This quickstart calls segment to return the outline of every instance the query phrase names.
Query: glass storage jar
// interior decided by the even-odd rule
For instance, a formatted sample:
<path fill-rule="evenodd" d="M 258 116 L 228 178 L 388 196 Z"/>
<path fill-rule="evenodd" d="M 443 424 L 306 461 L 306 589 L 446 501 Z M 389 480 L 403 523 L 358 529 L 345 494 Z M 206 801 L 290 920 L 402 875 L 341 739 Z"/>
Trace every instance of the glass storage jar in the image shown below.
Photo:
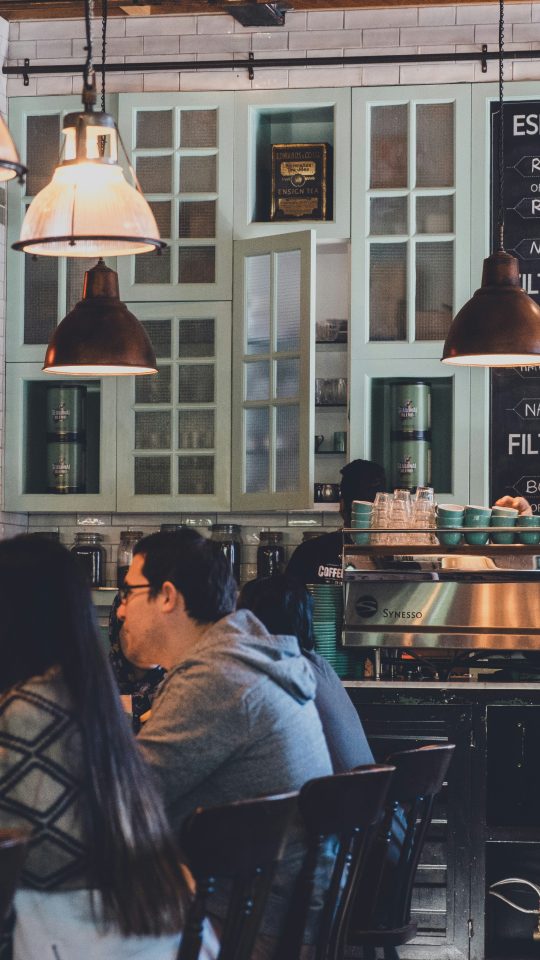
<path fill-rule="evenodd" d="M 257 578 L 273 576 L 283 572 L 285 557 L 285 551 L 283 543 L 283 534 L 278 532 L 263 530 L 260 533 L 260 544 L 257 550 Z"/>
<path fill-rule="evenodd" d="M 75 543 L 71 551 L 77 558 L 89 582 L 92 587 L 100 587 L 105 585 L 105 572 L 106 554 L 105 549 L 102 545 L 103 538 L 99 533 L 85 531 L 75 534 Z"/>
<path fill-rule="evenodd" d="M 135 545 L 143 536 L 143 532 L 138 530 L 128 530 L 120 531 L 120 541 L 117 554 L 117 585 L 119 589 L 123 585 L 125 576 L 133 558 L 133 550 Z"/>
<path fill-rule="evenodd" d="M 231 569 L 237 584 L 240 584 L 241 561 L 241 553 L 242 543 L 240 526 L 235 524 L 214 524 L 212 528 L 211 539 L 219 544 L 222 551 L 230 563 Z"/>

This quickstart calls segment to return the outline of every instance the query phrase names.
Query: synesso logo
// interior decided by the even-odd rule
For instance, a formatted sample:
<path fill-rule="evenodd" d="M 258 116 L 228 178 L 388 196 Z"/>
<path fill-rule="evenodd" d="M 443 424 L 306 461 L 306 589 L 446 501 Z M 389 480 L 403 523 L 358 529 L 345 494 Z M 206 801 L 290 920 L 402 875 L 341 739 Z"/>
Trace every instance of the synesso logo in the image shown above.
<path fill-rule="evenodd" d="M 378 604 L 376 598 L 367 594 L 358 598 L 355 604 L 355 609 L 358 616 L 365 618 L 373 617 L 378 612 Z"/>

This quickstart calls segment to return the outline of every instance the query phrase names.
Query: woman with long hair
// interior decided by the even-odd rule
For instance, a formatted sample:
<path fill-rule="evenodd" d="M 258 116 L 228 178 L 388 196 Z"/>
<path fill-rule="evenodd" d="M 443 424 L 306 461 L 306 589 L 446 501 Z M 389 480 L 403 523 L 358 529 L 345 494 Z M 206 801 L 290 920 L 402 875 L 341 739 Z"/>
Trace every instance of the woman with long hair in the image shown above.
<path fill-rule="evenodd" d="M 32 834 L 15 904 L 17 917 L 13 939 L 14 960 L 91 960 L 175 958 L 183 916 L 183 880 L 162 807 L 123 712 L 104 649 L 98 637 L 90 593 L 74 557 L 62 546 L 43 538 L 19 536 L 0 544 L 0 827 L 23 827 Z"/>

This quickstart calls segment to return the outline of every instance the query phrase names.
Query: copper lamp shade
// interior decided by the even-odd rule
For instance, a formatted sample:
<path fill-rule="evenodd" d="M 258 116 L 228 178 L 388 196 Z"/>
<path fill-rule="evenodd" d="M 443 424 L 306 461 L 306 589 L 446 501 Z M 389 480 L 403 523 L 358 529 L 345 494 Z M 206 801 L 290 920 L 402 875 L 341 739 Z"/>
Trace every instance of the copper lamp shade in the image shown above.
<path fill-rule="evenodd" d="M 540 364 L 540 308 L 525 292 L 520 285 L 519 266 L 517 259 L 502 249 L 484 259 L 482 285 L 462 308 L 453 320 L 444 346 L 442 362 L 457 365 L 498 367 Z"/>
<path fill-rule="evenodd" d="M 85 274 L 83 297 L 57 327 L 47 348 L 43 371 L 64 375 L 87 376 L 152 374 L 157 372 L 155 354 L 144 327 L 120 300 L 117 274 L 101 261 Z"/>

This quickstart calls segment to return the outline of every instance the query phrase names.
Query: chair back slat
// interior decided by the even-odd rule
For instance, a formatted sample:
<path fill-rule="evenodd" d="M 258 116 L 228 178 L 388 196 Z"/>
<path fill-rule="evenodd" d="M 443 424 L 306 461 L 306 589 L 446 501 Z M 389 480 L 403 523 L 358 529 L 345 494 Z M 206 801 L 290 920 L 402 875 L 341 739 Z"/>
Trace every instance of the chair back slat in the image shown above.
<path fill-rule="evenodd" d="M 375 830 L 381 819 L 394 767 L 373 765 L 355 771 L 316 779 L 306 783 L 300 792 L 299 809 L 307 829 L 307 851 L 289 908 L 283 932 L 274 955 L 275 960 L 298 960 L 303 942 L 311 905 L 319 881 L 317 872 L 331 848 L 333 864 L 326 886 L 317 934 L 316 959 L 323 960 L 330 955 L 343 936 L 343 922 L 356 876 L 363 866 Z"/>
<path fill-rule="evenodd" d="M 411 898 L 415 875 L 428 829 L 431 821 L 434 799 L 442 788 L 454 751 L 454 745 L 443 744 L 426 746 L 393 754 L 387 760 L 396 768 L 388 793 L 388 805 L 381 828 L 371 850 L 367 870 L 357 887 L 347 922 L 347 943 L 356 946 L 365 944 L 378 945 L 400 944 L 415 937 L 416 927 L 410 921 Z"/>
<path fill-rule="evenodd" d="M 27 846 L 30 836 L 26 831 L 3 829 L 0 833 L 0 928 L 8 917 L 26 853 Z"/>
<path fill-rule="evenodd" d="M 282 854 L 288 827 L 297 810 L 297 793 L 248 801 L 241 801 L 227 805 L 195 811 L 183 824 L 180 839 L 182 852 L 196 881 L 196 893 L 190 908 L 178 954 L 177 960 L 197 960 L 202 943 L 204 919 L 208 913 L 208 904 L 213 893 L 220 888 L 227 890 L 227 912 L 220 938 L 219 960 L 249 960 L 271 886 L 276 864 Z"/>

